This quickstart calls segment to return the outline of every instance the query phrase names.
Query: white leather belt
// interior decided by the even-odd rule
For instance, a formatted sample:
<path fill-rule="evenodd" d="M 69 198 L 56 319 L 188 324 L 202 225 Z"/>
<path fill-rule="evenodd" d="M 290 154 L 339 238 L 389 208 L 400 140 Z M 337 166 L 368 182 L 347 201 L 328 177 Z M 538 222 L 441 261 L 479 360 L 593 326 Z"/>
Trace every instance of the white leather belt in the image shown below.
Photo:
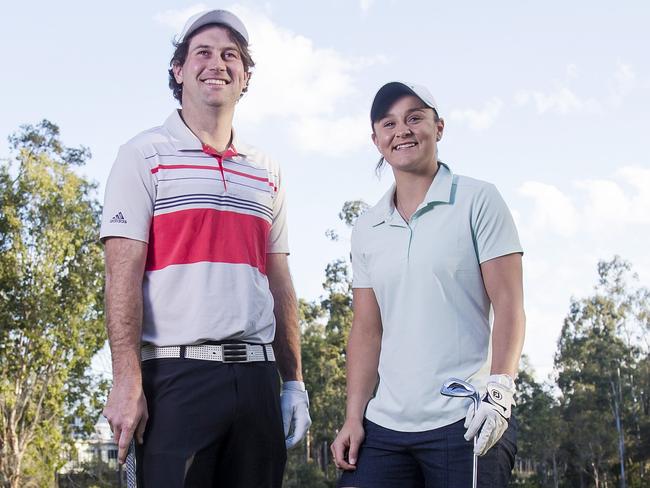
<path fill-rule="evenodd" d="M 227 363 L 242 362 L 275 361 L 273 349 L 271 344 L 260 345 L 256 344 L 240 343 L 230 343 L 217 345 L 205 344 L 186 346 L 169 346 L 159 347 L 151 345 L 146 345 L 141 348 L 141 360 L 145 361 L 153 359 L 172 358 L 182 358 L 215 361 Z"/>

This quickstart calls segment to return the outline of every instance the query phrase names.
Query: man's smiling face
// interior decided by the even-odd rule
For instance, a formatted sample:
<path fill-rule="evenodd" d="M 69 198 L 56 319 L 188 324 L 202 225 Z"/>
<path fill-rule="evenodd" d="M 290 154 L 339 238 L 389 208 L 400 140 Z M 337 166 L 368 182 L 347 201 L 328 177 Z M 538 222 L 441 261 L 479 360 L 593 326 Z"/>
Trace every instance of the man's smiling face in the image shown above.
<path fill-rule="evenodd" d="M 248 81 L 248 75 L 245 70 L 241 54 L 228 29 L 214 24 L 201 30 L 191 38 L 188 51 L 187 57 L 183 65 L 173 66 L 175 80 L 183 85 L 182 102 L 183 109 L 191 107 L 196 110 L 200 110 L 206 106 L 215 107 L 233 107 L 239 99 Z"/>

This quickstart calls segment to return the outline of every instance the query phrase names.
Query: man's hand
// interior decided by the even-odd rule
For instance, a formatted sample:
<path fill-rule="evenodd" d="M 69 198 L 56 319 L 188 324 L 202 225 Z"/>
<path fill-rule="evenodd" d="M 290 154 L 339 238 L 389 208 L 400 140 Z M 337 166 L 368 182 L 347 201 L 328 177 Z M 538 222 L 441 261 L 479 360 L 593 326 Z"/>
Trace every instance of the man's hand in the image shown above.
<path fill-rule="evenodd" d="M 488 379 L 486 395 L 475 413 L 473 404 L 469 407 L 464 425 L 467 430 L 464 436 L 468 441 L 480 432 L 474 451 L 476 455 L 482 456 L 499 440 L 508 427 L 508 420 L 511 414 L 511 406 L 514 406 L 514 381 L 507 375 L 491 375 Z"/>
<path fill-rule="evenodd" d="M 287 381 L 282 384 L 281 401 L 281 408 L 282 412 L 285 436 L 285 440 L 287 449 L 294 447 L 304 437 L 312 422 L 309 413 L 309 403 L 308 394 L 302 381 Z"/>
<path fill-rule="evenodd" d="M 123 464 L 126 458 L 130 442 L 135 433 L 136 439 L 141 445 L 148 417 L 147 405 L 139 378 L 137 381 L 129 380 L 115 380 L 103 412 L 112 430 L 114 442 L 118 445 L 118 461 Z"/>
<path fill-rule="evenodd" d="M 354 421 L 346 420 L 331 446 L 331 451 L 335 465 L 340 469 L 348 471 L 356 469 L 356 464 L 358 457 L 359 448 L 365 438 L 365 433 L 361 421 Z"/>

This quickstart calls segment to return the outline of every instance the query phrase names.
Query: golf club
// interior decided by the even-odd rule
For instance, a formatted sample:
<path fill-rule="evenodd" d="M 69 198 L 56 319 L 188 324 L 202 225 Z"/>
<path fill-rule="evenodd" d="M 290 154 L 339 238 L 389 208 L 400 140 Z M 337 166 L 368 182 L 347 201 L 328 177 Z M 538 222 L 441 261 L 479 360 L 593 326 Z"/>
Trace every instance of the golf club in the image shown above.
<path fill-rule="evenodd" d="M 467 382 L 456 378 L 450 378 L 443 383 L 440 391 L 442 395 L 450 397 L 463 398 L 471 398 L 474 406 L 474 413 L 475 415 L 481 400 L 479 395 L 474 386 Z M 477 488 L 477 455 L 473 452 L 473 482 L 472 487 Z M 474 448 L 476 447 L 477 437 L 475 434 L 473 441 L 474 441 Z"/>

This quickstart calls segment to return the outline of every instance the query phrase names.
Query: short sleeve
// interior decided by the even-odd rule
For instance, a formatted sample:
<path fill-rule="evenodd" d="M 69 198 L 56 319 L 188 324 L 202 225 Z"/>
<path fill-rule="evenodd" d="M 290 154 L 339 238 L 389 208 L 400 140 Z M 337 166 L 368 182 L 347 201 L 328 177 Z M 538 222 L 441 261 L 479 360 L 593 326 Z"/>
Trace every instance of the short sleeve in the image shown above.
<path fill-rule="evenodd" d="M 276 189 L 273 199 L 273 217 L 267 245 L 267 253 L 282 253 L 289 254 L 288 237 L 287 210 L 285 190 L 281 175 L 280 169 L 276 167 L 276 173 L 270 175 Z"/>
<path fill-rule="evenodd" d="M 494 185 L 486 183 L 477 194 L 473 202 L 472 215 L 472 227 L 474 243 L 479 263 L 498 257 L 514 253 L 523 253 L 515 224 L 507 205 Z"/>
<path fill-rule="evenodd" d="M 117 157 L 109 175 L 106 186 L 100 237 L 102 241 L 108 237 L 123 237 L 148 242 L 151 223 L 156 193 L 156 182 L 148 163 L 138 149 L 127 144 L 119 148 Z"/>
<path fill-rule="evenodd" d="M 372 288 L 370 278 L 369 270 L 367 262 L 366 253 L 364 253 L 364 249 L 362 231 L 359 224 L 359 219 L 352 230 L 351 243 L 351 261 L 353 273 L 353 288 Z"/>

